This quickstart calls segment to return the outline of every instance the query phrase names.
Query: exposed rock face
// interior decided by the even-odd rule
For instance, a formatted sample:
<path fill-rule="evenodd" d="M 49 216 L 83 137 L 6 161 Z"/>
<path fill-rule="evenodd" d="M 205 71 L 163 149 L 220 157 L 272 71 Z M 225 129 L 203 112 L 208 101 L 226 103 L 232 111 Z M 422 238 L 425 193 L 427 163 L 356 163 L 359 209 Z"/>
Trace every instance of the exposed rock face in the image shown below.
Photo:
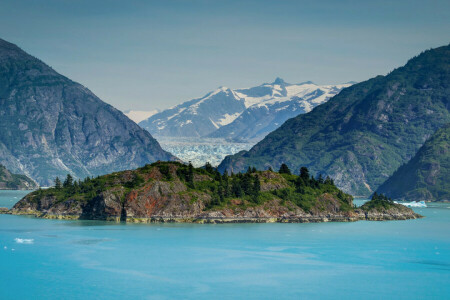
<path fill-rule="evenodd" d="M 34 189 L 38 188 L 38 185 L 32 180 L 26 176 L 24 175 L 17 174 L 13 174 L 2 165 L 0 163 L 0 190 L 5 189 L 22 190 L 27 190 Z"/>
<path fill-rule="evenodd" d="M 379 76 L 344 89 L 338 94 L 325 103 L 316 107 L 310 112 L 288 120 L 279 128 L 268 135 L 251 149 L 226 157 L 219 166 L 219 170 L 237 173 L 253 166 L 261 170 L 271 167 L 277 170 L 283 162 L 297 172 L 302 165 L 308 167 L 313 174 L 327 175 L 333 178 L 338 187 L 353 195 L 370 195 L 401 165 L 407 162 L 434 132 L 450 121 L 450 45 L 426 51 L 411 60 L 404 66 L 394 70 L 386 76 Z"/>
<path fill-rule="evenodd" d="M 154 161 L 175 159 L 172 155 L 162 150 L 156 140 L 146 131 L 127 118 L 124 114 L 102 101 L 85 87 L 59 74 L 39 60 L 29 55 L 16 46 L 0 39 L 0 162 L 13 172 L 25 174 L 43 185 L 51 185 L 56 176 L 62 177 L 69 173 L 80 178 L 141 166 Z"/>
<path fill-rule="evenodd" d="M 251 204 L 244 198 L 231 199 L 229 203 L 220 207 L 209 206 L 213 196 L 201 188 L 193 189 L 188 187 L 177 175 L 179 171 L 176 165 L 170 165 L 163 174 L 156 166 L 145 167 L 141 169 L 112 174 L 102 182 L 109 182 L 95 195 L 87 197 L 78 194 L 60 199 L 57 190 L 54 195 L 46 191 L 37 191 L 28 195 L 21 200 L 9 211 L 2 213 L 21 214 L 28 214 L 46 218 L 107 220 L 134 222 L 189 222 L 212 223 L 243 222 L 315 222 L 373 220 L 401 220 L 419 218 L 412 210 L 400 205 L 392 205 L 391 209 L 353 209 L 350 205 L 344 209 L 343 203 L 334 193 L 322 193 L 318 198 L 315 206 L 306 211 L 290 201 L 285 201 L 269 193 L 265 194 L 267 200 L 258 204 Z M 262 173 L 260 177 L 261 190 L 268 191 L 285 188 L 289 184 L 280 174 L 266 171 Z M 194 176 L 194 184 L 204 186 L 213 180 L 210 176 Z M 137 182 L 137 178 L 142 178 L 143 182 L 132 187 L 131 183 Z"/>

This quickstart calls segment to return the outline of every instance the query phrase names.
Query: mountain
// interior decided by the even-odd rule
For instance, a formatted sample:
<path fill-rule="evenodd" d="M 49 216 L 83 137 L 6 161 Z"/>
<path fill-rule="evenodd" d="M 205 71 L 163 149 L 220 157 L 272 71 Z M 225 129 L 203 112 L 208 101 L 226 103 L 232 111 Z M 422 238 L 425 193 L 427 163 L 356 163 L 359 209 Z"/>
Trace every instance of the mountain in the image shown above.
<path fill-rule="evenodd" d="M 0 190 L 4 189 L 21 190 L 37 189 L 38 185 L 32 180 L 26 176 L 25 175 L 13 174 L 2 165 L 0 163 Z"/>
<path fill-rule="evenodd" d="M 59 74 L 44 63 L 28 54 L 15 45 L 0 39 L 0 162 L 13 172 L 23 173 L 43 185 L 51 185 L 55 176 L 64 176 L 68 173 L 80 178 L 141 166 L 157 160 L 168 160 L 175 157 L 164 151 L 153 137 L 115 108 L 103 102 L 85 87 Z"/>
<path fill-rule="evenodd" d="M 374 191 L 402 164 L 408 161 L 435 131 L 450 121 L 450 45 L 426 51 L 411 60 L 404 66 L 394 70 L 386 76 L 378 76 L 345 89 L 324 104 L 318 106 L 309 113 L 300 115 L 287 121 L 250 150 L 226 157 L 219 167 L 222 172 L 226 170 L 236 172 L 243 171 L 249 166 L 254 166 L 260 169 L 277 168 L 284 162 L 292 169 L 297 170 L 302 166 L 306 166 L 315 174 L 319 173 L 332 177 L 340 188 L 354 195 L 369 195 Z"/>
<path fill-rule="evenodd" d="M 350 86 L 351 84 L 319 86 L 311 82 L 307 82 L 299 84 L 290 84 L 278 78 L 272 83 L 267 83 L 252 88 L 232 90 L 223 86 L 201 98 L 188 101 L 154 115 L 138 124 L 156 136 L 173 137 L 202 137 L 221 138 L 238 141 L 259 141 L 267 134 L 277 128 L 286 120 L 299 114 L 308 112 L 317 105 L 323 103 L 336 94 L 344 87 Z"/>
<path fill-rule="evenodd" d="M 136 123 L 138 123 L 144 120 L 145 120 L 159 112 L 161 112 L 159 110 L 155 109 L 156 110 L 146 111 L 130 110 L 124 111 L 124 114 L 129 118 Z"/>
<path fill-rule="evenodd" d="M 438 130 L 431 138 L 427 140 L 414 157 L 407 163 L 403 165 L 384 183 L 378 188 L 377 192 L 383 193 L 394 199 L 410 200 L 443 201 L 450 201 L 450 122 L 442 128 Z"/>
<path fill-rule="evenodd" d="M 64 219 L 94 219 L 140 223 L 159 222 L 237 223 L 241 222 L 250 223 L 276 222 L 289 223 L 371 220 L 400 220 L 420 218 L 421 216 L 404 206 L 380 199 L 370 201 L 360 208 L 353 207 L 353 197 L 342 192 L 328 179 L 321 181 L 311 179 L 307 172 L 300 176 L 278 173 L 271 171 L 250 171 L 245 174 L 223 176 L 213 168 L 199 169 L 173 162 L 158 162 L 136 170 L 118 172 L 92 179 L 88 178 L 78 184 L 68 184 L 63 187 L 56 187 L 31 193 L 16 203 L 12 209 L 0 208 L 0 213 L 34 215 L 38 217 Z"/>

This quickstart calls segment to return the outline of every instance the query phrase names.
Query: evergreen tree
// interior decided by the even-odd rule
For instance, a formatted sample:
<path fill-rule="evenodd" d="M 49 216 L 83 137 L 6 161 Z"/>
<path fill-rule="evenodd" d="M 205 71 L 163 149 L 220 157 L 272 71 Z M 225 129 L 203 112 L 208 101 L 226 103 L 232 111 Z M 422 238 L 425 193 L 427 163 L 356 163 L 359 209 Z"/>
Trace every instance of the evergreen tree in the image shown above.
<path fill-rule="evenodd" d="M 241 181 L 241 186 L 243 193 L 248 195 L 251 194 L 252 194 L 252 181 L 250 173 L 246 173 L 243 177 Z"/>
<path fill-rule="evenodd" d="M 72 187 L 73 183 L 73 177 L 69 174 L 67 174 L 67 176 L 63 184 L 63 185 L 65 188 L 70 187 Z"/>
<path fill-rule="evenodd" d="M 206 162 L 205 167 L 205 169 L 208 173 L 213 174 L 214 174 L 214 172 L 215 170 L 209 162 Z"/>
<path fill-rule="evenodd" d="M 224 196 L 223 187 L 221 185 L 219 185 L 218 190 L 219 199 L 222 204 L 224 200 Z"/>
<path fill-rule="evenodd" d="M 308 183 L 310 178 L 309 171 L 306 167 L 301 167 L 300 170 L 300 176 L 306 184 L 307 183 Z"/>
<path fill-rule="evenodd" d="M 260 192 L 261 188 L 259 177 L 257 174 L 255 177 L 254 175 L 253 182 L 253 194 L 254 196 L 258 196 Z"/>
<path fill-rule="evenodd" d="M 189 162 L 188 169 L 188 171 L 186 175 L 186 180 L 189 187 L 194 188 L 194 170 L 193 166 L 191 162 Z"/>
<path fill-rule="evenodd" d="M 280 167 L 279 172 L 277 173 L 284 174 L 289 174 L 290 176 L 291 172 L 287 165 L 283 163 Z"/>
<path fill-rule="evenodd" d="M 61 181 L 58 176 L 57 178 L 56 176 L 55 182 L 54 180 L 55 183 L 55 187 L 56 189 L 60 189 L 61 187 Z"/>
<path fill-rule="evenodd" d="M 233 196 L 238 197 L 242 197 L 243 195 L 243 193 L 242 188 L 240 182 L 236 179 L 238 178 L 234 178 L 232 182 L 232 191 Z"/>
<path fill-rule="evenodd" d="M 319 184 L 323 184 L 324 182 L 324 180 L 322 174 L 319 174 L 318 180 L 317 180 Z"/>

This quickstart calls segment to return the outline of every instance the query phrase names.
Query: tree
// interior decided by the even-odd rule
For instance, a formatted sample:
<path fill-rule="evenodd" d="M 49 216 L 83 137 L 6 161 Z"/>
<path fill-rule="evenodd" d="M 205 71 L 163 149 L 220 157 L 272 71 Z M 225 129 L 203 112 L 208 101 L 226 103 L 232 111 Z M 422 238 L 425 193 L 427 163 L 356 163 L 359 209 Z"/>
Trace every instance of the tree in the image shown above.
<path fill-rule="evenodd" d="M 232 183 L 232 194 L 236 197 L 242 197 L 243 195 L 243 193 L 241 185 L 237 178 L 234 178 L 233 182 Z"/>
<path fill-rule="evenodd" d="M 323 184 L 324 182 L 324 180 L 322 174 L 319 174 L 319 176 L 317 180 L 319 184 Z"/>
<path fill-rule="evenodd" d="M 284 174 L 289 174 L 290 176 L 291 172 L 287 165 L 283 163 L 280 167 L 279 172 L 277 173 Z"/>
<path fill-rule="evenodd" d="M 60 189 L 61 187 L 61 181 L 58 176 L 57 178 L 56 176 L 55 182 L 54 180 L 55 183 L 55 187 L 56 189 Z"/>
<path fill-rule="evenodd" d="M 222 202 L 224 201 L 224 194 L 223 189 L 221 185 L 219 185 L 218 190 L 219 197 L 219 201 Z"/>
<path fill-rule="evenodd" d="M 333 179 L 332 179 L 328 176 L 327 176 L 324 182 L 326 184 L 330 185 L 334 185 L 334 183 Z"/>
<path fill-rule="evenodd" d="M 261 185 L 260 182 L 259 177 L 257 174 L 255 177 L 254 175 L 253 182 L 253 194 L 254 196 L 258 196 L 261 189 Z"/>
<path fill-rule="evenodd" d="M 65 188 L 70 187 L 72 187 L 73 183 L 73 177 L 69 174 L 67 174 L 67 176 L 63 184 L 63 185 Z"/>
<path fill-rule="evenodd" d="M 308 182 L 310 178 L 309 171 L 306 167 L 301 167 L 300 170 L 300 176 L 304 181 L 306 183 Z"/>
<path fill-rule="evenodd" d="M 194 170 L 193 166 L 191 162 L 189 162 L 188 169 L 188 171 L 186 175 L 186 180 L 188 184 L 189 187 L 194 188 Z"/>
<path fill-rule="evenodd" d="M 208 173 L 213 174 L 214 174 L 214 172 L 215 170 L 209 162 L 206 162 L 205 167 L 205 169 Z"/>

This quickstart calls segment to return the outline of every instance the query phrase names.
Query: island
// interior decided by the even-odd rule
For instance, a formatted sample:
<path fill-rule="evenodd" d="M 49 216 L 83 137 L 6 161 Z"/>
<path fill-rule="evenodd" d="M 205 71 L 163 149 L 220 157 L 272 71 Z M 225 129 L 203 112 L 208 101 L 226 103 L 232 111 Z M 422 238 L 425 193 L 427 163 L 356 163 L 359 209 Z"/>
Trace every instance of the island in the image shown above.
<path fill-rule="evenodd" d="M 283 164 L 278 172 L 272 170 L 258 171 L 253 168 L 248 168 L 247 172 L 235 174 L 220 173 L 208 163 L 203 169 L 176 162 L 157 162 L 134 170 L 121 171 L 98 177 L 75 181 L 70 174 L 62 183 L 57 177 L 54 187 L 44 190 L 39 189 L 27 195 L 9 210 L 4 209 L 0 212 L 17 215 L 33 215 L 40 218 L 57 219 L 74 219 L 120 221 L 138 223 L 164 222 L 223 223 L 262 223 L 269 222 L 292 223 L 321 222 L 346 222 L 362 220 L 404 220 L 422 217 L 405 206 L 395 203 L 382 195 L 378 195 L 359 208 L 353 205 L 353 197 L 339 190 L 329 177 L 311 176 L 307 168 L 302 167 L 298 175 L 292 174 L 288 167 Z"/>

